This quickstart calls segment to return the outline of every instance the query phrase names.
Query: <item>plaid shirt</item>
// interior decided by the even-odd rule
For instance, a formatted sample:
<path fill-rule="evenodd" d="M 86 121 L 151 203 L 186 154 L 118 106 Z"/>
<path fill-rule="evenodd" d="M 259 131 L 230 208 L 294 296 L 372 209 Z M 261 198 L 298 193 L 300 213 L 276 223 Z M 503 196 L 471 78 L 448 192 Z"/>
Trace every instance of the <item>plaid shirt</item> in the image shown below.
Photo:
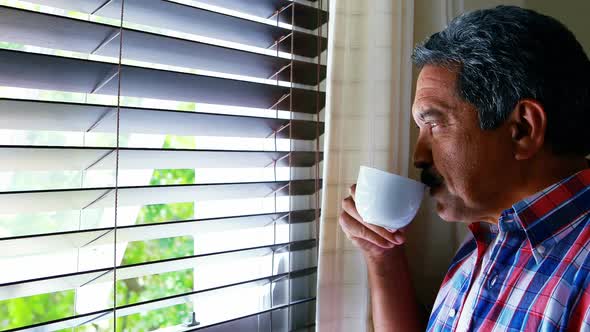
<path fill-rule="evenodd" d="M 440 289 L 426 331 L 590 331 L 590 253 L 590 169 L 586 169 L 516 204 L 501 215 L 498 225 L 490 228 L 480 222 L 469 225 L 471 233 L 454 258 Z M 476 278 L 472 274 L 480 263 L 480 276 Z M 470 296 L 474 301 L 467 303 L 469 292 L 476 292 Z M 467 315 L 460 320 L 466 324 L 458 326 L 461 315 Z"/>

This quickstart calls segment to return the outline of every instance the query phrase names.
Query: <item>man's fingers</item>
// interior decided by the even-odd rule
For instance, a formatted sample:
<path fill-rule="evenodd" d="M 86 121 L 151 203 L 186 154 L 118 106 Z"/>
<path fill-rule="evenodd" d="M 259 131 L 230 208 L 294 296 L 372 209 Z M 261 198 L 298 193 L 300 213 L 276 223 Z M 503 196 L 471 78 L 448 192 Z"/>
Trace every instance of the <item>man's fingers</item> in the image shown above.
<path fill-rule="evenodd" d="M 361 221 L 363 220 L 361 216 L 359 214 L 356 208 L 355 201 L 354 203 L 354 199 L 351 195 L 343 200 L 342 205 L 343 210 L 347 212 L 349 215 L 358 220 Z"/>
<path fill-rule="evenodd" d="M 405 238 L 403 235 L 396 231 L 390 231 L 382 227 L 371 224 L 365 222 L 361 222 L 364 226 L 368 228 L 382 237 L 393 243 L 397 245 L 401 245 L 405 242 Z"/>
<path fill-rule="evenodd" d="M 396 245 L 389 241 L 364 225 L 344 211 L 343 213 L 341 213 L 339 221 L 344 231 L 350 239 L 355 238 L 360 238 L 370 242 L 377 246 L 385 249 L 392 248 Z"/>
<path fill-rule="evenodd" d="M 373 243 L 363 239 L 359 238 L 353 238 L 355 237 L 351 238 L 351 242 L 356 246 L 360 248 L 364 251 L 370 254 L 377 253 L 377 254 L 382 253 L 386 250 L 388 250 L 391 248 L 384 249 L 380 247 L 374 245 Z"/>
<path fill-rule="evenodd" d="M 403 233 L 405 230 L 388 230 L 384 228 L 371 224 L 364 222 L 357 209 L 352 195 L 343 200 L 342 207 L 345 212 L 350 216 L 360 222 L 366 227 L 391 242 L 399 245 L 405 242 L 405 237 L 399 232 Z M 351 188 L 351 193 L 355 192 L 354 191 L 354 184 Z"/>
<path fill-rule="evenodd" d="M 354 184 L 349 188 L 350 194 L 351 195 L 353 200 L 355 199 L 356 188 L 356 184 Z"/>
<path fill-rule="evenodd" d="M 340 222 L 345 232 L 351 240 L 354 238 L 363 239 L 383 248 L 390 248 L 394 245 L 402 245 L 405 241 L 404 230 L 390 230 L 371 224 L 364 222 L 357 209 L 355 204 L 354 197 L 356 190 L 356 184 L 353 184 L 350 188 L 350 196 L 344 199 L 342 203 L 342 208 L 344 212 L 341 215 Z"/>

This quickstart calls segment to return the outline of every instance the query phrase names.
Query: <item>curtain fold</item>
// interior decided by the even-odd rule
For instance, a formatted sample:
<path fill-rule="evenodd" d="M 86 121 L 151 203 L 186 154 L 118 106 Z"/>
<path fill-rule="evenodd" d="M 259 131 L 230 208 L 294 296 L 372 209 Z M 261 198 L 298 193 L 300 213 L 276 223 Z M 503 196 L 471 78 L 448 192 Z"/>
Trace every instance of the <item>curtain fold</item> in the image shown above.
<path fill-rule="evenodd" d="M 321 222 L 316 329 L 321 332 L 372 331 L 367 273 L 362 255 L 343 234 L 338 224 L 340 203 L 348 194 L 348 188 L 355 182 L 360 165 L 367 165 L 407 176 L 411 157 L 410 148 L 410 138 L 412 79 L 411 54 L 414 42 L 413 37 L 414 0 L 332 0 L 330 4 L 332 16 L 329 29 L 328 73 L 325 154 L 322 217 Z"/>

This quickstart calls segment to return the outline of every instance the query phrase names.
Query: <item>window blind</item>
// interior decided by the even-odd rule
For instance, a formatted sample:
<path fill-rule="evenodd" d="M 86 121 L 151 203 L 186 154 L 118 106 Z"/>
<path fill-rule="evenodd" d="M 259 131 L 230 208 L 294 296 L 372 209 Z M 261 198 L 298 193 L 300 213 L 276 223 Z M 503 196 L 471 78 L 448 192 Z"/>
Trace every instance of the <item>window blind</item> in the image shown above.
<path fill-rule="evenodd" d="M 0 261 L 0 331 L 314 331 L 318 225 L 321 194 L 325 60 L 328 13 L 324 1 L 283 0 L 0 0 Z"/>

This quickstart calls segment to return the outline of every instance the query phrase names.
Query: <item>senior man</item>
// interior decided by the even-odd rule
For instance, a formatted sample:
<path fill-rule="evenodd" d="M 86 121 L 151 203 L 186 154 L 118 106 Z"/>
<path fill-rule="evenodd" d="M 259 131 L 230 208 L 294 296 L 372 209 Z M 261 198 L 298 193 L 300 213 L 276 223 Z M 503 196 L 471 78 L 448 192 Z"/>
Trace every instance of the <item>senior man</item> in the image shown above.
<path fill-rule="evenodd" d="M 340 223 L 344 232 L 363 252 L 368 266 L 375 331 L 384 331 L 519 331 L 590 330 L 590 217 L 590 173 L 585 157 L 590 151 L 590 63 L 582 47 L 571 32 L 555 19 L 519 7 L 502 6 L 464 14 L 453 20 L 445 30 L 435 34 L 415 49 L 413 59 L 420 70 L 412 112 L 419 134 L 414 154 L 414 165 L 422 170 L 422 181 L 430 187 L 429 192 L 436 202 L 437 212 L 445 221 L 459 221 L 467 224 L 471 232 L 456 254 L 442 283 L 428 322 L 421 320 L 411 283 L 403 244 L 405 240 L 403 231 L 391 232 L 364 222 L 355 209 L 353 185 L 352 195 L 344 200 Z"/>

